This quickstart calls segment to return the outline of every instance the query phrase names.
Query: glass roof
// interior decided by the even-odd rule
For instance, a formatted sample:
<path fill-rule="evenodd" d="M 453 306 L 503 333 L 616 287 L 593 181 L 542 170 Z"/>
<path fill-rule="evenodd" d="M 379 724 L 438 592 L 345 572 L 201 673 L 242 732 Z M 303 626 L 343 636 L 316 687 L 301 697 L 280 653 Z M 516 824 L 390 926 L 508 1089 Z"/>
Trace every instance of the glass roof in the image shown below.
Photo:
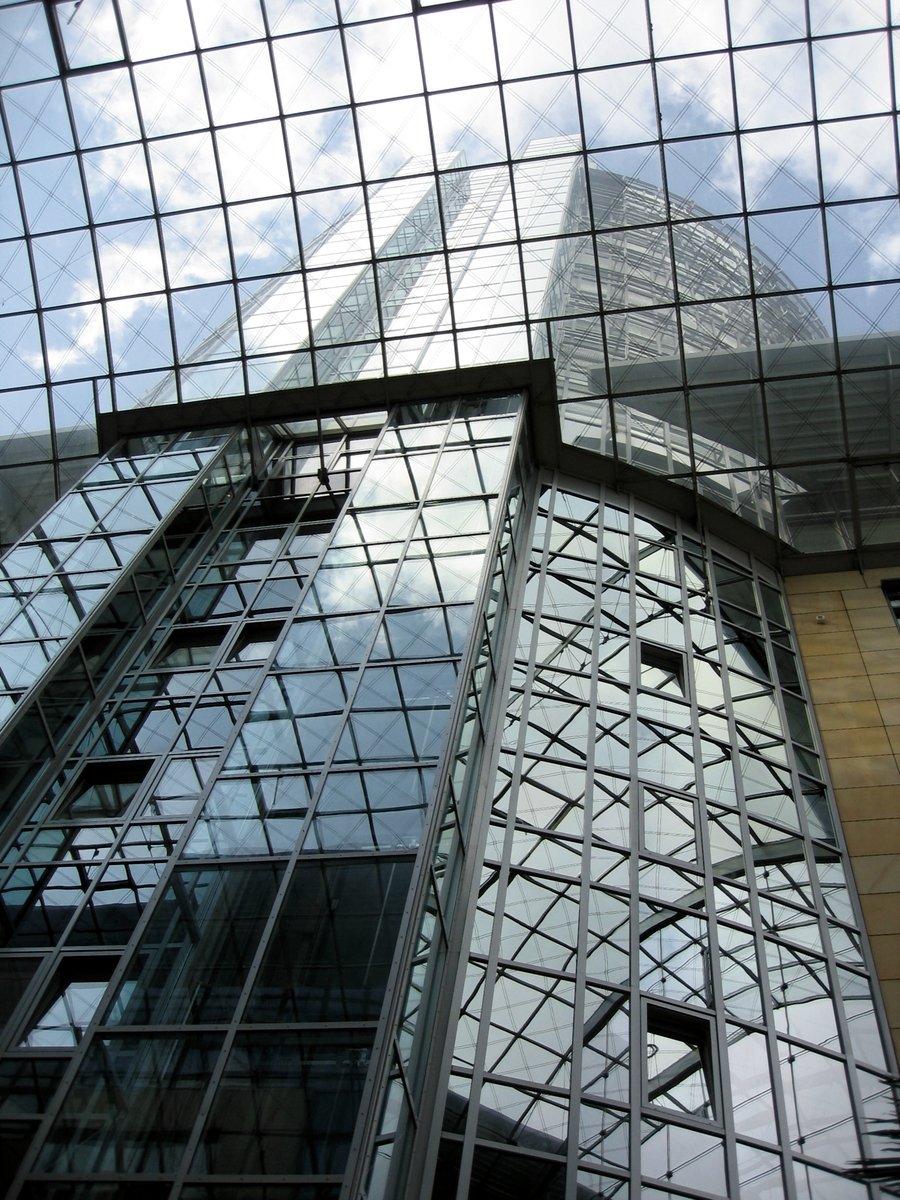
<path fill-rule="evenodd" d="M 95 414 L 157 403 L 185 403 L 306 384 L 556 355 L 564 436 L 711 497 L 805 552 L 898 545 L 900 258 L 897 116 L 898 0 L 132 0 L 27 0 L 0 4 L 0 503 L 15 496 L 23 511 L 48 458 L 55 460 L 57 488 L 82 470 Z"/>

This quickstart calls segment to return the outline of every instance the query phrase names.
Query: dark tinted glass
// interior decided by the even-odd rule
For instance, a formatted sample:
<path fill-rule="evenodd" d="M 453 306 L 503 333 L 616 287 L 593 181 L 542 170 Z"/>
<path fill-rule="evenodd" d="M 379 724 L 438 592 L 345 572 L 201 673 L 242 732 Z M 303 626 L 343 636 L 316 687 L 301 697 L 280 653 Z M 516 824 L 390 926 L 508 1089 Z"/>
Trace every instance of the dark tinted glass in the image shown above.
<path fill-rule="evenodd" d="M 326 1175 L 343 1171 L 368 1065 L 371 1034 L 367 1031 L 331 1032 L 283 1032 L 240 1035 L 235 1042 L 194 1162 L 194 1170 L 218 1173 L 278 1173 Z"/>
<path fill-rule="evenodd" d="M 379 1014 L 407 892 L 412 865 L 409 860 L 372 860 L 353 862 L 310 862 L 298 864 L 249 1004 L 248 1017 L 255 1021 L 374 1020 Z"/>
<path fill-rule="evenodd" d="M 47 1138 L 38 1162 L 38 1170 L 60 1174 L 106 1172 L 146 1173 L 167 1172 L 176 1169 L 197 1114 L 221 1041 L 221 1035 L 209 1034 L 178 1037 L 130 1036 L 95 1040 Z"/>
<path fill-rule="evenodd" d="M 140 949 L 112 1007 L 109 1022 L 125 1024 L 159 1024 L 227 1020 L 231 1016 L 272 904 L 281 870 L 268 864 L 183 870 L 176 875 L 156 911 L 141 941 Z"/>

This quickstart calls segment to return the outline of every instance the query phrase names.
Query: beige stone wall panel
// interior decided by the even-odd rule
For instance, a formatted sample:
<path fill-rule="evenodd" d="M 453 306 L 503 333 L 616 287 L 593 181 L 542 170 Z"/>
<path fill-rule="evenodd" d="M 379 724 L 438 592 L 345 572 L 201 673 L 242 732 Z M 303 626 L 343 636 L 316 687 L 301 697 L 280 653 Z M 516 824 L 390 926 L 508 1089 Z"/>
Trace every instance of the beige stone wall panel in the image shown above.
<path fill-rule="evenodd" d="M 785 584 L 850 857 L 896 1049 L 900 1050 L 900 634 L 882 591 L 882 580 L 900 577 L 900 565 L 876 571 L 790 577 Z"/>

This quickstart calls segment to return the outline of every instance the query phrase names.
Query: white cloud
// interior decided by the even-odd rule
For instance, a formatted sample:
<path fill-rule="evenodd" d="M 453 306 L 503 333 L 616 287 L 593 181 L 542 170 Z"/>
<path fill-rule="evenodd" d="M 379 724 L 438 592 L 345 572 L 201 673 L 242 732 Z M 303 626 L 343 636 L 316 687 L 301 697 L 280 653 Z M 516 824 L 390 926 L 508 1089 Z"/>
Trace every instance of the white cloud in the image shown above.
<path fill-rule="evenodd" d="M 189 286 L 225 280 L 230 270 L 222 205 L 286 195 L 290 185 L 319 194 L 302 208 L 304 228 L 316 233 L 362 196 L 345 187 L 360 182 L 355 126 L 347 111 L 321 109 L 342 104 L 349 94 L 339 34 L 327 26 L 330 8 L 319 0 L 294 0 L 273 15 L 277 32 L 295 34 L 275 44 L 277 81 L 287 123 L 280 122 L 268 51 L 261 45 L 229 45 L 263 35 L 258 0 L 197 0 L 192 5 L 205 51 L 195 54 L 183 0 L 122 0 L 130 51 L 136 56 L 178 55 L 138 64 L 135 71 L 157 199 L 164 216 L 167 258 L 174 286 Z M 571 10 L 584 118 L 592 145 L 601 148 L 656 140 L 656 108 L 650 71 L 635 61 L 645 55 L 649 36 L 643 5 L 622 0 L 517 0 L 492 9 L 505 76 L 536 74 L 538 78 L 506 87 L 506 111 L 515 153 L 535 135 L 576 134 L 579 123 L 571 79 L 554 75 L 571 67 Z M 413 156 L 429 160 L 432 131 L 440 154 L 465 149 L 473 163 L 494 161 L 506 154 L 488 9 L 475 7 L 421 16 L 425 75 L 430 87 L 455 88 L 484 83 L 483 89 L 434 98 L 430 131 L 423 99 L 389 100 L 423 87 L 412 19 L 408 15 L 348 30 L 350 67 L 367 177 L 389 175 Z M 738 118 L 753 130 L 740 143 L 750 205 L 809 204 L 817 201 L 818 166 L 814 138 L 801 125 L 812 113 L 805 45 L 765 45 L 767 39 L 798 35 L 782 0 L 732 0 L 733 36 L 755 45 L 735 54 Z M 659 65 L 659 98 L 667 134 L 733 136 L 735 123 L 729 60 L 723 52 L 726 41 L 723 0 L 652 0 L 653 36 L 659 55 L 692 54 Z M 87 159 L 89 182 L 99 220 L 149 216 L 151 197 L 143 151 L 135 142 L 139 131 L 126 73 L 115 69 L 71 80 L 81 132 L 98 151 Z M 889 104 L 885 34 L 874 32 L 814 44 L 815 96 L 826 115 L 845 118 L 883 109 Z M 164 277 L 154 224 L 149 222 L 100 229 L 100 266 L 107 295 L 118 298 L 111 321 L 139 321 L 142 307 L 155 312 Z M 843 199 L 890 194 L 897 170 L 886 120 L 867 117 L 860 125 L 832 125 L 823 131 L 826 187 Z M 699 200 L 724 194 L 738 205 L 735 142 L 704 159 L 697 142 L 678 148 L 686 186 L 696 168 Z M 51 346 L 53 367 L 70 372 L 80 353 L 92 371 L 104 345 L 101 325 L 72 316 L 70 341 Z M 231 222 L 234 249 L 247 273 L 273 268 L 273 246 L 250 220 Z M 875 0 L 848 0 L 819 15 L 830 35 L 873 23 Z M 354 21 L 410 11 L 402 0 L 358 0 L 346 13 Z M 211 133 L 200 73 L 202 59 L 215 121 L 236 126 Z M 91 295 L 86 274 L 71 281 L 73 306 Z M 843 224 L 841 255 L 848 260 L 856 230 Z M 878 250 L 879 264 L 897 250 L 890 238 Z M 285 260 L 297 251 L 292 234 L 284 246 Z"/>

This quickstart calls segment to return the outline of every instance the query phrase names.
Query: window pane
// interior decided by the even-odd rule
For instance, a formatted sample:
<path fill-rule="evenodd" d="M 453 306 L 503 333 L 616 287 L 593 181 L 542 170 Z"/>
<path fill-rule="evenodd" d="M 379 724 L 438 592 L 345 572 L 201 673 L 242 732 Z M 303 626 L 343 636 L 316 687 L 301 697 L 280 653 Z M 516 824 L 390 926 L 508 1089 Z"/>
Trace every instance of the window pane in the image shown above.
<path fill-rule="evenodd" d="M 348 1031 L 335 1034 L 286 1032 L 241 1035 L 236 1040 L 194 1163 L 194 1170 L 221 1173 L 275 1173 L 324 1174 L 339 1173 L 344 1168 L 366 1074 L 372 1034 L 367 1031 Z"/>
<path fill-rule="evenodd" d="M 155 1038 L 136 1036 L 95 1040 L 48 1136 L 38 1162 L 38 1170 L 57 1173 L 114 1171 L 125 1172 L 167 1172 L 176 1169 L 196 1116 L 221 1043 L 221 1034 Z"/>
<path fill-rule="evenodd" d="M 248 1007 L 248 1018 L 255 1021 L 309 1021 L 375 1019 L 379 1015 L 412 868 L 411 862 L 382 860 L 341 863 L 298 863 Z"/>
<path fill-rule="evenodd" d="M 228 1020 L 233 1011 L 272 904 L 282 870 L 267 864 L 179 871 L 158 907 L 145 933 L 137 955 L 113 1005 L 109 1019 L 114 1024 L 166 1024 Z"/>

